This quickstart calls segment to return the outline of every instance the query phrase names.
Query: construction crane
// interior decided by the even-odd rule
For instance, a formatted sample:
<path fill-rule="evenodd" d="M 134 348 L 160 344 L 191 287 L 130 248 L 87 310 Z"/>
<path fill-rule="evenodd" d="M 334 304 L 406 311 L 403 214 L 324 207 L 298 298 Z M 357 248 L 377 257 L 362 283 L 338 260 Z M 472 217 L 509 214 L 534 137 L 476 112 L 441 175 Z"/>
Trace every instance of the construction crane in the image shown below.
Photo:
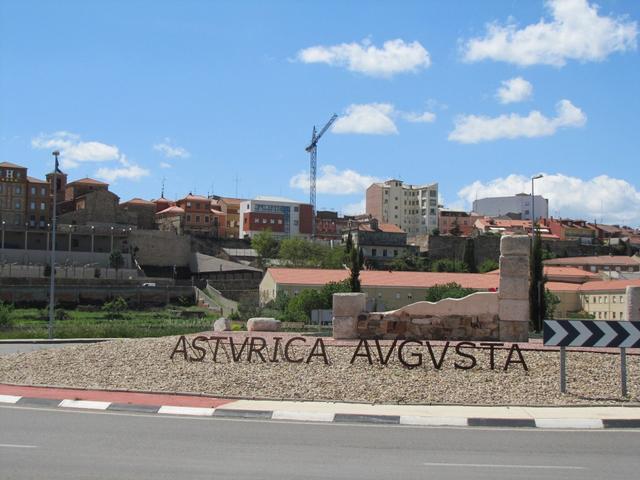
<path fill-rule="evenodd" d="M 316 189 L 317 167 L 317 144 L 320 139 L 335 121 L 338 117 L 338 115 L 334 114 L 318 134 L 314 125 L 310 144 L 306 148 L 305 150 L 310 153 L 310 203 L 312 206 L 312 236 L 315 237 L 316 231 Z"/>

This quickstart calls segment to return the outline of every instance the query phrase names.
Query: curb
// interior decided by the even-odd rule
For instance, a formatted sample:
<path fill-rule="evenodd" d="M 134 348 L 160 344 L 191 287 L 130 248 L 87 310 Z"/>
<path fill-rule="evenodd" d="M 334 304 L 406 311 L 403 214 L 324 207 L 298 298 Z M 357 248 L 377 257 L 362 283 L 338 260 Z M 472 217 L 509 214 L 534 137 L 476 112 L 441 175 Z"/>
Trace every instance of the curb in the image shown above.
<path fill-rule="evenodd" d="M 86 400 L 60 399 L 6 395 L 0 395 L 0 404 L 30 407 L 61 408 L 59 409 L 155 414 L 170 416 L 204 417 L 236 419 L 290 421 L 302 422 L 365 425 L 440 427 L 475 427 L 549 429 L 640 429 L 640 419 L 560 418 L 562 419 L 535 418 L 445 417 L 407 415 L 382 415 L 324 412 L 293 411 L 287 410 L 257 410 L 237 409 L 226 407 L 193 407 L 169 405 L 152 405 Z"/>

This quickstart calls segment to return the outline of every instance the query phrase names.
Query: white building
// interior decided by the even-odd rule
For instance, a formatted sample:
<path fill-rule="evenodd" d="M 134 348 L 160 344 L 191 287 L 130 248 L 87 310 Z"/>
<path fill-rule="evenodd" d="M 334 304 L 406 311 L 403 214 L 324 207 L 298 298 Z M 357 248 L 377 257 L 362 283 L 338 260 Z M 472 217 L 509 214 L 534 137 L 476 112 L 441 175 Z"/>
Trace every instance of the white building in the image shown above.
<path fill-rule="evenodd" d="M 251 200 L 241 201 L 240 206 L 240 217 L 239 234 L 240 238 L 251 238 L 257 233 L 267 230 L 271 231 L 275 237 L 286 238 L 296 236 L 311 236 L 312 232 L 313 209 L 310 204 L 306 204 L 283 198 L 262 196 Z"/>
<path fill-rule="evenodd" d="M 473 212 L 483 216 L 498 217 L 510 214 L 520 215 L 519 219 L 526 220 L 531 220 L 532 216 L 532 208 L 531 195 L 524 193 L 511 196 L 483 198 L 473 201 Z M 536 219 L 544 218 L 548 218 L 548 200 L 536 194 L 534 198 L 535 215 Z"/>
<path fill-rule="evenodd" d="M 429 233 L 438 228 L 438 184 L 413 185 L 405 184 L 399 180 L 392 179 L 382 183 L 374 183 L 366 191 L 366 213 L 371 215 L 381 223 L 394 224 L 406 232 L 409 236 Z"/>

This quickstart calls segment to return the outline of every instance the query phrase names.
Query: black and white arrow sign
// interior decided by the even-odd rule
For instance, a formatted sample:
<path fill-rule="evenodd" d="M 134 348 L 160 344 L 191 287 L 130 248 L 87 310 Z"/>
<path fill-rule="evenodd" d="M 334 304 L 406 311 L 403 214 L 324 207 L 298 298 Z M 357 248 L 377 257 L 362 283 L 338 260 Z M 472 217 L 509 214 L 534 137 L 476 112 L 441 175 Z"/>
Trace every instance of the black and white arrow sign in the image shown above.
<path fill-rule="evenodd" d="M 545 346 L 584 347 L 608 347 L 631 348 L 640 348 L 640 322 L 632 321 L 604 321 L 582 320 L 545 320 L 543 342 Z"/>

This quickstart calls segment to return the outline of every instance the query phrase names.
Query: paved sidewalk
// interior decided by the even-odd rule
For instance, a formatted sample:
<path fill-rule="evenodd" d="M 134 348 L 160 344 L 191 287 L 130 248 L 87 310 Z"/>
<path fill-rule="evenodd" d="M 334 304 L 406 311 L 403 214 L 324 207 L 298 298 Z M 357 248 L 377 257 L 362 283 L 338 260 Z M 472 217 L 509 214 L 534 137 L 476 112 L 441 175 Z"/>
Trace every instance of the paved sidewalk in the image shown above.
<path fill-rule="evenodd" d="M 48 387 L 38 387 L 0 384 L 0 404 L 23 406 L 63 408 L 195 416 L 338 423 L 392 424 L 422 426 L 456 426 L 513 427 L 573 429 L 631 428 L 640 430 L 640 407 L 537 407 L 517 406 L 505 407 L 425 405 L 378 405 L 355 403 L 278 401 L 234 399 L 194 395 L 75 389 Z"/>

